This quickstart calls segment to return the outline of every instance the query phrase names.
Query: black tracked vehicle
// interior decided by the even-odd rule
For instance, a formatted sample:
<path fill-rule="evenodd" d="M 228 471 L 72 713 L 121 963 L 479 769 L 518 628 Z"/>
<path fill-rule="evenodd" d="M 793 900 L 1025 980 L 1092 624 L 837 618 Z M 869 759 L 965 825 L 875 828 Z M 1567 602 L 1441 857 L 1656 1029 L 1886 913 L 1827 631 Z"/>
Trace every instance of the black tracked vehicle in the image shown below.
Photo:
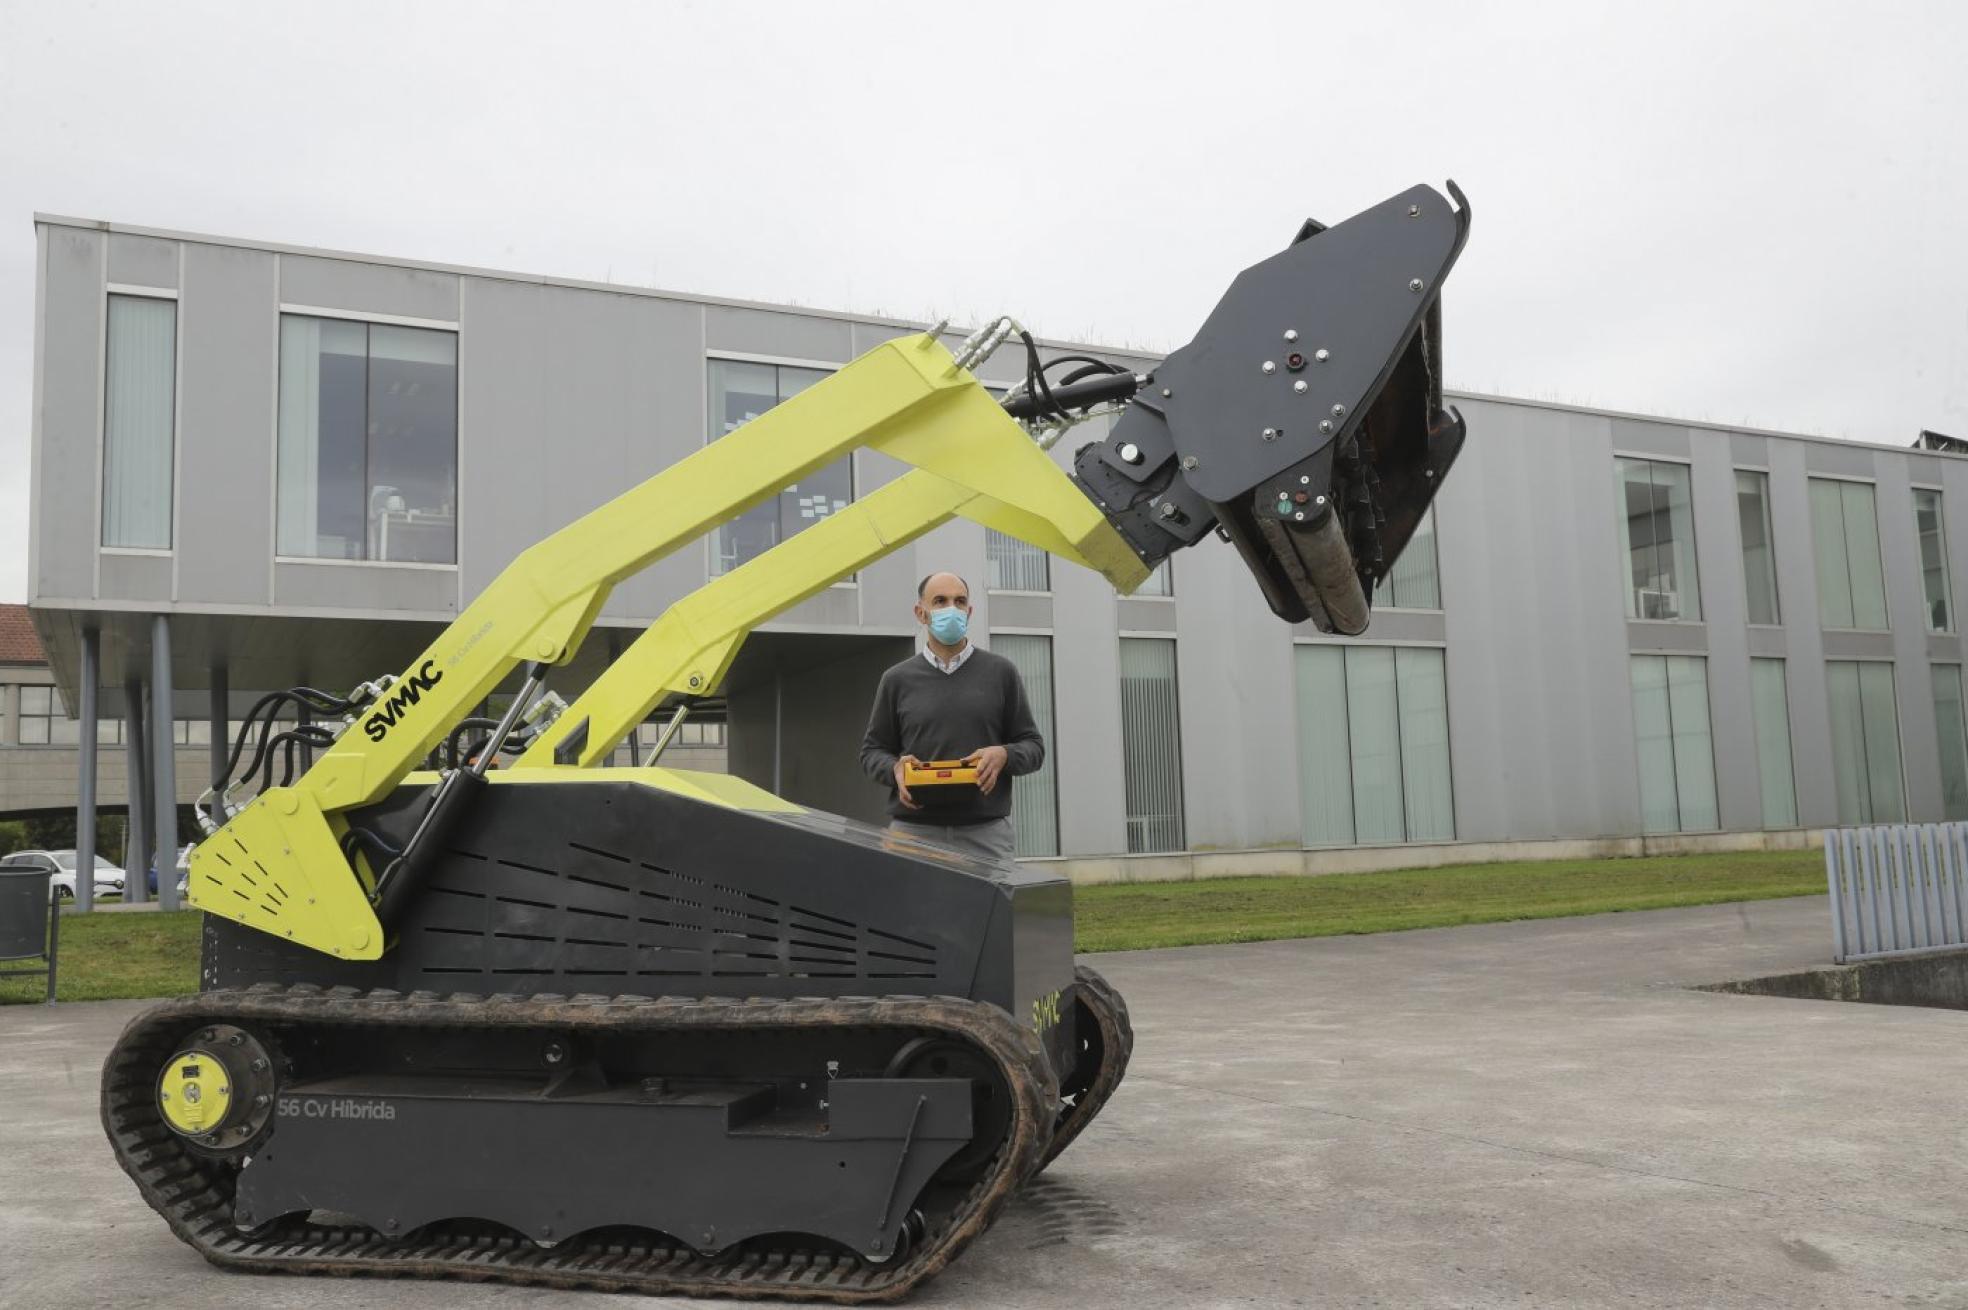
<path fill-rule="evenodd" d="M 1441 406 L 1439 290 L 1467 235 L 1468 207 L 1420 186 L 1329 230 L 1308 223 L 1292 246 L 1241 275 L 1194 340 L 1146 376 L 1083 357 L 1048 361 L 1010 319 L 981 330 L 952 355 L 932 336 L 892 342 L 522 555 L 408 671 L 337 697 L 304 688 L 269 696 L 243 721 L 189 884 L 207 918 L 200 993 L 158 1004 L 132 1021 L 104 1064 L 102 1121 L 122 1165 L 179 1236 L 218 1265 L 253 1271 L 455 1277 L 651 1293 L 770 1295 L 846 1302 L 899 1298 L 946 1264 L 1099 1113 L 1124 1075 L 1133 1039 L 1125 1004 L 1095 971 L 1073 963 L 1071 884 L 1045 870 L 990 862 L 791 805 L 736 779 L 661 768 L 596 771 L 621 735 L 667 698 L 681 715 L 717 687 L 747 630 L 954 515 L 989 523 L 1133 588 L 1167 554 L 1215 534 L 1236 546 L 1278 615 L 1351 635 L 1461 446 L 1462 421 Z M 570 659 L 610 586 L 681 542 L 857 444 L 886 451 L 919 469 L 683 600 L 569 707 L 543 689 L 548 667 Z M 1027 381 L 1000 402 L 968 370 L 1015 333 L 1027 348 Z M 1070 478 L 1041 451 L 1075 420 L 1119 407 L 1112 434 L 1079 450 Z M 517 669 L 520 691 L 498 721 L 468 715 Z M 288 705 L 327 726 L 280 727 Z M 296 777 L 298 747 L 321 755 Z"/>

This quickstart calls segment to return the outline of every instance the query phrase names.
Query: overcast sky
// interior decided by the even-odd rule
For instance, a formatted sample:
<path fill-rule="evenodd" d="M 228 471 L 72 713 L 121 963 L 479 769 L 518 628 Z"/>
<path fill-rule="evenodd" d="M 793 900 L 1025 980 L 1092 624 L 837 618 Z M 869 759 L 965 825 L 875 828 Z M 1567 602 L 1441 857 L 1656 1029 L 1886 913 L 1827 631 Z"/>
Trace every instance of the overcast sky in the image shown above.
<path fill-rule="evenodd" d="M 1308 214 L 1332 222 L 1410 185 L 1454 177 L 1471 197 L 1475 231 L 1445 296 L 1447 375 L 1452 387 L 1905 445 L 1923 428 L 1968 433 L 1968 3 L 1347 3 L 909 4 L 126 4 L 0 0 L 0 600 L 24 599 L 33 326 L 33 211 L 848 310 L 964 321 L 1006 310 L 1048 335 L 1164 349 L 1183 343 L 1235 271 L 1280 247 Z"/>

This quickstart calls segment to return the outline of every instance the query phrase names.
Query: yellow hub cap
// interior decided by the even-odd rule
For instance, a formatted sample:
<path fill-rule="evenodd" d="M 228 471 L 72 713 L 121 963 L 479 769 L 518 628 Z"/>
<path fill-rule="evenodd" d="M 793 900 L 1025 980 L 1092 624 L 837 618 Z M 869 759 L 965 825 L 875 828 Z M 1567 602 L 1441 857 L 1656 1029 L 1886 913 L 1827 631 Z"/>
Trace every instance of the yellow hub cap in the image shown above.
<path fill-rule="evenodd" d="M 231 1079 L 225 1065 L 215 1057 L 203 1051 L 194 1050 L 175 1055 L 163 1070 L 158 1092 L 159 1107 L 168 1125 L 181 1134 L 197 1136 L 212 1132 L 223 1124 L 231 1105 Z"/>

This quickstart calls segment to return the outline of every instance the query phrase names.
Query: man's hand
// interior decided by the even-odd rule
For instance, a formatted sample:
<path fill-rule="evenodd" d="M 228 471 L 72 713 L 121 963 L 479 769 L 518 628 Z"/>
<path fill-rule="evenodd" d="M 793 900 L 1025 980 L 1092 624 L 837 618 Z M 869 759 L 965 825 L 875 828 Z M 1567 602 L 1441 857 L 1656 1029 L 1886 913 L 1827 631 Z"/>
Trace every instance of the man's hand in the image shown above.
<path fill-rule="evenodd" d="M 978 773 L 978 786 L 982 794 L 989 795 L 994 789 L 1000 776 L 1008 761 L 1008 753 L 1005 747 L 997 745 L 980 747 L 964 758 L 963 763 L 976 766 Z"/>
<path fill-rule="evenodd" d="M 913 800 L 911 793 L 904 780 L 906 766 L 919 766 L 921 762 L 915 756 L 906 754 L 899 757 L 893 771 L 894 780 L 899 798 L 905 807 L 911 809 L 921 809 L 921 805 Z"/>

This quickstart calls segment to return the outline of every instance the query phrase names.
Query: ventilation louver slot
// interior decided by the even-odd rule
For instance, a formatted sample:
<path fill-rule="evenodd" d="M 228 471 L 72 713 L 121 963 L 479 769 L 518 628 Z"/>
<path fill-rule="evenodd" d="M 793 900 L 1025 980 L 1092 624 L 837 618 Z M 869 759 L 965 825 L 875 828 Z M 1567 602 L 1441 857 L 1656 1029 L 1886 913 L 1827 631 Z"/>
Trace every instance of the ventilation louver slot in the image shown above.
<path fill-rule="evenodd" d="M 619 979 L 633 992 L 655 979 L 928 980 L 938 976 L 937 948 L 926 941 L 677 871 L 585 843 L 568 842 L 556 868 L 488 853 L 454 849 L 455 859 L 437 872 L 409 930 L 421 933 L 422 972 L 450 977 L 498 976 L 503 988 L 519 978 Z"/>

